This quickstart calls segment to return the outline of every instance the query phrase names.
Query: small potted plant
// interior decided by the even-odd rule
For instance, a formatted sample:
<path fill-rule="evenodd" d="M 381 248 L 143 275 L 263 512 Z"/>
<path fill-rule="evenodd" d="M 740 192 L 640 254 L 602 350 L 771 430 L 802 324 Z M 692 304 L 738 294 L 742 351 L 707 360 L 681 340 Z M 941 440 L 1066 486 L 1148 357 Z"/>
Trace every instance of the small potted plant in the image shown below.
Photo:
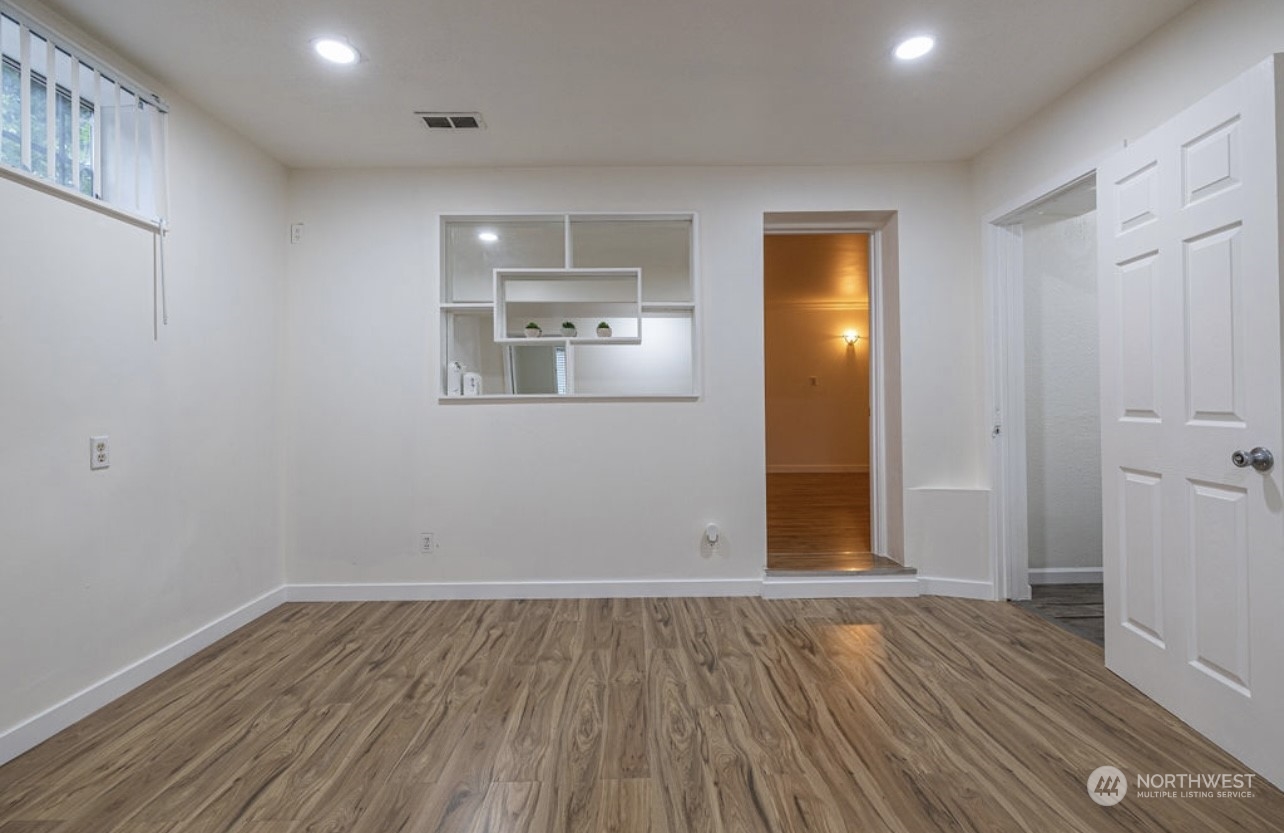
<path fill-rule="evenodd" d="M 561 331 L 563 336 L 569 338 L 573 338 L 577 336 L 577 329 L 575 323 L 571 321 L 564 321 L 561 326 Z"/>
<path fill-rule="evenodd" d="M 603 338 L 609 338 L 612 334 L 612 330 L 607 321 L 602 321 L 597 325 L 596 332 L 597 336 Z"/>
<path fill-rule="evenodd" d="M 524 333 L 527 338 L 537 338 L 542 335 L 542 331 L 538 324 L 532 321 L 525 325 Z"/>

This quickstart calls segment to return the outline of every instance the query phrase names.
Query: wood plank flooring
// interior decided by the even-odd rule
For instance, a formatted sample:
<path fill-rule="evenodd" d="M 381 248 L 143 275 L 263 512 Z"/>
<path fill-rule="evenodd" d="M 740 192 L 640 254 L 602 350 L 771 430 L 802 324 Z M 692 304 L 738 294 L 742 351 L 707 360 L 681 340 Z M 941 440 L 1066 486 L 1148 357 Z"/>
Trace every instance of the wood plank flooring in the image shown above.
<path fill-rule="evenodd" d="M 425 830 L 482 833 L 840 831 L 1023 831 L 1087 833 L 1122 831 L 1270 831 L 1284 829 L 1284 795 L 1260 781 L 1252 799 L 1143 799 L 1130 796 L 1111 809 L 1094 804 L 1084 788 L 1088 773 L 1104 763 L 1137 772 L 1240 772 L 1243 767 L 1102 668 L 1102 650 L 1010 605 L 939 598 L 775 601 L 748 598 L 557 601 L 487 601 L 284 605 L 0 769 L 0 833 L 390 833 Z"/>
<path fill-rule="evenodd" d="M 861 473 L 769 473 L 767 480 L 768 569 L 776 570 L 866 570 L 876 566 L 870 552 L 870 498 L 869 475 Z"/>

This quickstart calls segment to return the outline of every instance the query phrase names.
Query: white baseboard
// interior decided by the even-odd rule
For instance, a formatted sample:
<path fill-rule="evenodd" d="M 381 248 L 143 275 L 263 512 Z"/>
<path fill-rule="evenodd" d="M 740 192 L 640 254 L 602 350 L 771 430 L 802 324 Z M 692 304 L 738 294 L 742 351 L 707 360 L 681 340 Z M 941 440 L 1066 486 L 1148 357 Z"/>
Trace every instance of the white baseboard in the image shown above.
<path fill-rule="evenodd" d="M 719 597 L 759 595 L 762 583 L 760 578 L 689 580 L 684 579 L 500 582 L 380 583 L 289 584 L 286 594 L 287 600 L 304 602 L 499 599 L 613 598 L 714 596 Z"/>
<path fill-rule="evenodd" d="M 767 466 L 767 473 L 771 474 L 786 473 L 869 473 L 869 464 L 852 464 L 848 465 L 842 464 L 833 465 L 829 464 L 778 464 Z"/>
<path fill-rule="evenodd" d="M 923 576 L 919 576 L 918 580 L 921 586 L 922 595 L 937 595 L 979 600 L 992 600 L 996 598 L 993 583 L 986 581 L 969 580 Z"/>
<path fill-rule="evenodd" d="M 178 640 L 119 670 L 38 714 L 0 733 L 0 764 L 4 764 L 71 725 L 271 610 L 286 600 L 285 586 L 275 589 L 210 622 Z"/>
<path fill-rule="evenodd" d="M 1029 568 L 1028 573 L 1028 580 L 1030 585 L 1080 584 L 1103 584 L 1103 567 L 1081 567 L 1079 568 Z"/>
<path fill-rule="evenodd" d="M 849 577 L 845 576 L 765 576 L 761 583 L 761 596 L 768 599 L 914 597 L 920 595 L 920 584 L 913 574 L 898 575 Z"/>

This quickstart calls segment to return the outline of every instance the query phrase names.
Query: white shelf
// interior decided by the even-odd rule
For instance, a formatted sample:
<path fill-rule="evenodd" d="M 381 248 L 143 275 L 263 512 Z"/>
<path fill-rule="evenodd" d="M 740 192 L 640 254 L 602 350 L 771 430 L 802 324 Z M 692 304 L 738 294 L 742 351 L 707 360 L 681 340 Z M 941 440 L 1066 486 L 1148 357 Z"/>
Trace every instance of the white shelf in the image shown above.
<path fill-rule="evenodd" d="M 534 345 L 560 344 L 564 345 L 573 344 L 579 345 L 598 344 L 639 344 L 643 341 L 640 336 L 634 337 L 578 337 L 570 338 L 558 336 L 522 337 L 495 338 L 495 343 L 517 345 L 525 344 Z"/>
<path fill-rule="evenodd" d="M 525 337 L 509 335 L 524 328 L 527 321 L 537 321 L 549 334 L 533 341 L 557 339 L 552 333 L 559 329 L 561 321 L 577 319 L 583 331 L 595 326 L 596 321 L 609 321 L 613 328 L 624 332 L 606 339 L 577 337 L 569 343 L 639 343 L 641 336 L 641 270 L 636 268 L 588 268 L 542 269 L 494 269 L 494 288 L 495 308 L 494 323 L 496 343 L 517 343 Z"/>
<path fill-rule="evenodd" d="M 643 301 L 641 305 L 642 312 L 653 311 L 687 312 L 695 310 L 695 306 L 694 302 Z"/>

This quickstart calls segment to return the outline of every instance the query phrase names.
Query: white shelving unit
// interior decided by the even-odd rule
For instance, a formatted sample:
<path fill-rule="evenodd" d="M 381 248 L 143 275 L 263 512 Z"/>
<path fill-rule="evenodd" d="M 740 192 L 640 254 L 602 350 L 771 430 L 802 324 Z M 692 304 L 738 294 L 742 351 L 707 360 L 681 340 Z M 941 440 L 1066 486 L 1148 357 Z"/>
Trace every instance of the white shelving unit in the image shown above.
<path fill-rule="evenodd" d="M 443 401 L 601 399 L 692 399 L 698 396 L 695 216 L 691 214 L 609 215 L 564 214 L 560 215 L 442 216 L 442 287 Z M 483 396 L 462 397 L 445 395 L 445 367 L 456 361 L 483 376 Z M 612 326 L 612 336 L 598 338 L 595 326 L 604 319 Z M 561 323 L 572 320 L 578 332 L 574 338 L 562 334 Z M 538 338 L 525 336 L 526 323 L 535 322 L 543 332 Z"/>
<path fill-rule="evenodd" d="M 640 344 L 642 323 L 641 270 L 636 268 L 594 269 L 498 269 L 494 270 L 495 324 L 495 343 L 530 342 L 524 331 L 527 323 L 537 323 L 545 333 L 533 341 L 557 340 L 570 345 L 584 343 L 609 344 Z M 577 337 L 561 336 L 561 323 L 569 320 L 576 324 Z M 604 319 L 612 327 L 612 336 L 597 337 L 596 325 Z"/>

